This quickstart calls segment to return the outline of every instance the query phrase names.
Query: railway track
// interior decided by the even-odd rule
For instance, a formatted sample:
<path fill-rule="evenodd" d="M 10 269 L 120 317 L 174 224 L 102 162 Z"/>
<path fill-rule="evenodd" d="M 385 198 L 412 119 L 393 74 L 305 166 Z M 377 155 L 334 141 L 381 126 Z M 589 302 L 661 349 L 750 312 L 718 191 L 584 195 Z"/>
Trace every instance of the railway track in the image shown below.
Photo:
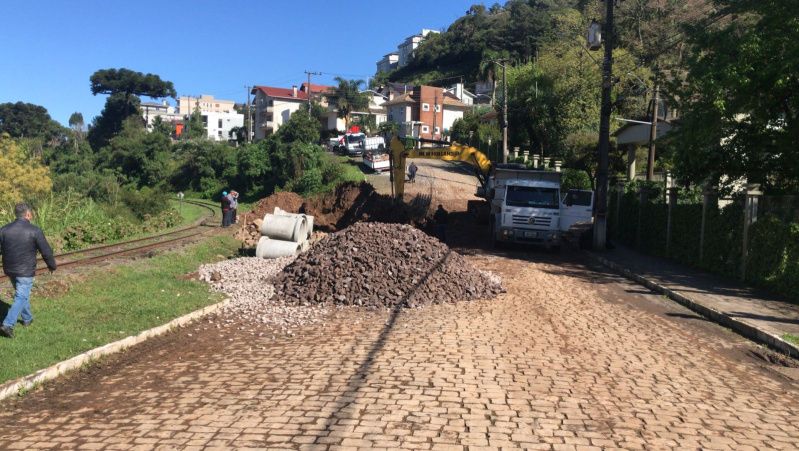
<path fill-rule="evenodd" d="M 105 260 L 114 257 L 145 251 L 198 236 L 206 232 L 206 222 L 216 216 L 216 207 L 204 202 L 193 200 L 183 200 L 184 203 L 205 207 L 209 210 L 209 214 L 197 220 L 194 224 L 158 234 L 110 244 L 101 245 L 79 250 L 62 253 L 55 256 L 56 261 L 59 269 L 66 267 L 85 265 Z M 46 266 L 40 257 L 37 260 L 36 274 L 39 275 L 48 271 Z M 0 280 L 9 279 L 6 275 L 0 274 Z"/>

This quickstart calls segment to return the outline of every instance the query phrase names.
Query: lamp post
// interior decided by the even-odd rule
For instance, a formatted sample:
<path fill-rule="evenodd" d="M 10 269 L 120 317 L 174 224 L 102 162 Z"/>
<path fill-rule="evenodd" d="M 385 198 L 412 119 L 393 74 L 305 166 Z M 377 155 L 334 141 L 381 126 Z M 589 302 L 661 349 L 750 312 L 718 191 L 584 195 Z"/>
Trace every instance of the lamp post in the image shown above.
<path fill-rule="evenodd" d="M 606 4 L 606 14 L 604 30 L 604 56 L 602 78 L 602 97 L 599 134 L 599 143 L 598 150 L 599 156 L 597 176 L 597 190 L 596 197 L 597 203 L 593 234 L 593 248 L 598 251 L 606 249 L 607 227 L 607 213 L 609 136 L 611 108 L 612 68 L 612 56 L 614 32 L 613 27 L 613 13 L 615 0 L 604 0 Z"/>

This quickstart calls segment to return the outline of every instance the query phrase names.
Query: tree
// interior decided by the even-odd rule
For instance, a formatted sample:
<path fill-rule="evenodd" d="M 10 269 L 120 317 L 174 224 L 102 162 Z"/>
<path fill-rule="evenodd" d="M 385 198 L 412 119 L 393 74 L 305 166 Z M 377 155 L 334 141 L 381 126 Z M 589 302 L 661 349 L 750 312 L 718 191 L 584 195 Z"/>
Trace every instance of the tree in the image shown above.
<path fill-rule="evenodd" d="M 292 114 L 288 121 L 279 128 L 276 134 L 282 143 L 291 143 L 298 142 L 306 144 L 318 144 L 320 137 L 318 122 L 315 118 L 309 116 L 307 110 L 303 109 L 299 109 Z"/>
<path fill-rule="evenodd" d="M 103 94 L 109 95 L 101 115 L 95 118 L 89 132 L 89 140 L 92 146 L 96 150 L 106 145 L 113 136 L 121 131 L 123 122 L 131 116 L 139 114 L 140 96 L 147 96 L 152 98 L 175 97 L 176 93 L 172 82 L 162 80 L 159 76 L 152 74 L 145 74 L 123 68 L 119 69 L 105 69 L 96 71 L 90 78 L 92 95 Z"/>
<path fill-rule="evenodd" d="M 171 122 L 164 121 L 161 116 L 156 116 L 152 122 L 152 132 L 160 134 L 166 137 L 171 138 L 174 133 L 175 129 L 175 124 Z"/>
<path fill-rule="evenodd" d="M 675 171 L 688 181 L 701 182 L 710 175 L 717 179 L 723 174 L 731 178 L 746 177 L 749 181 L 764 184 L 767 189 L 786 190 L 799 189 L 799 89 L 799 27 L 796 22 L 795 4 L 779 0 L 717 0 L 718 13 L 689 29 L 689 42 L 694 48 L 686 60 L 687 77 L 684 82 L 674 83 L 671 88 L 683 112 L 680 127 L 674 135 Z"/>
<path fill-rule="evenodd" d="M 349 127 L 350 116 L 353 111 L 363 111 L 369 108 L 369 99 L 366 93 L 361 92 L 361 88 L 364 84 L 364 80 L 347 80 L 341 77 L 336 77 L 335 80 L 338 84 L 335 88 L 331 97 L 337 108 L 337 116 L 345 119 L 345 128 Z"/>
<path fill-rule="evenodd" d="M 186 139 L 203 139 L 207 138 L 207 133 L 199 105 L 198 104 L 189 116 L 182 136 Z"/>
<path fill-rule="evenodd" d="M 12 138 L 39 138 L 48 143 L 58 141 L 63 135 L 63 127 L 51 118 L 48 112 L 44 107 L 33 104 L 21 102 L 14 103 L 4 103 L 0 104 L 0 134 L 6 133 Z"/>
<path fill-rule="evenodd" d="M 11 204 L 49 193 L 52 188 L 52 184 L 47 167 L 42 165 L 36 160 L 28 158 L 22 148 L 12 139 L 8 133 L 0 133 L 0 206 L 6 207 Z"/>
<path fill-rule="evenodd" d="M 99 152 L 97 158 L 100 169 L 110 169 L 130 183 L 139 188 L 146 186 L 155 187 L 163 183 L 167 178 L 172 160 L 171 141 L 166 137 L 157 133 L 147 133 L 141 121 L 134 117 L 130 117 L 124 122 L 122 131 L 111 139 L 108 145 Z"/>
<path fill-rule="evenodd" d="M 69 125 L 73 132 L 73 137 L 75 153 L 79 151 L 79 144 L 82 138 L 84 123 L 83 115 L 79 112 L 73 112 L 69 118 Z"/>

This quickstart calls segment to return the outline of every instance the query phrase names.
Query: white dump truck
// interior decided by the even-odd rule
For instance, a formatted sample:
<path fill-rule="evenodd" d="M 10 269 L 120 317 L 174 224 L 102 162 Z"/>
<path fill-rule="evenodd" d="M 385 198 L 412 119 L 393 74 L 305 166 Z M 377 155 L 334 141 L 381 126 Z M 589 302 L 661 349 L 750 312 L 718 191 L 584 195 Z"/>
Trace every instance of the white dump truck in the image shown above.
<path fill-rule="evenodd" d="M 526 243 L 542 245 L 548 248 L 556 248 L 560 247 L 563 234 L 572 230 L 575 226 L 588 225 L 592 222 L 593 198 L 593 191 L 571 190 L 561 195 L 561 172 L 534 170 L 498 165 L 488 179 L 486 197 L 490 204 L 491 210 L 489 220 L 492 241 L 496 243 Z"/>
<path fill-rule="evenodd" d="M 344 148 L 348 155 L 361 155 L 368 151 L 375 151 L 381 153 L 385 152 L 385 139 L 381 136 L 368 137 L 363 133 L 347 133 L 344 137 Z"/>

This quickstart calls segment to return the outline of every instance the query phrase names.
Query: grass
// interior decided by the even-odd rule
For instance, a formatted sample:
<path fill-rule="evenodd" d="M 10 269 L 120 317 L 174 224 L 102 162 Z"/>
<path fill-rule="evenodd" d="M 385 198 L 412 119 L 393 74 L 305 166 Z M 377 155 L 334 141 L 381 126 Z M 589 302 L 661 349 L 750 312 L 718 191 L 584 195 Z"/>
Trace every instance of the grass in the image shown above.
<path fill-rule="evenodd" d="M 782 336 L 783 340 L 784 340 L 795 345 L 799 346 L 799 335 L 785 334 Z"/>
<path fill-rule="evenodd" d="M 365 176 L 360 167 L 360 162 L 352 159 L 346 156 L 335 156 L 334 158 L 340 163 L 343 168 L 343 172 L 340 183 L 349 181 L 356 182 L 360 182 L 365 180 Z"/>
<path fill-rule="evenodd" d="M 176 200 L 170 200 L 171 206 L 181 214 L 182 218 L 181 226 L 185 226 L 190 225 L 202 217 L 208 214 L 208 210 L 201 206 L 183 202 L 182 205 Z"/>
<path fill-rule="evenodd" d="M 181 275 L 195 271 L 200 263 L 218 260 L 220 255 L 232 255 L 239 244 L 231 237 L 212 237 L 200 243 L 152 258 L 114 267 L 94 270 L 83 276 L 73 276 L 65 280 L 71 286 L 65 293 L 50 295 L 35 289 L 31 299 L 35 320 L 31 327 L 15 327 L 15 339 L 0 338 L 0 383 L 28 374 L 91 349 L 140 332 L 221 300 L 221 294 L 210 292 L 206 285 L 196 280 L 184 280 Z M 37 286 L 62 279 L 57 276 L 37 277 Z M 6 307 L 0 304 L 0 314 L 5 315 Z M 11 302 L 5 294 L 2 301 Z"/>

